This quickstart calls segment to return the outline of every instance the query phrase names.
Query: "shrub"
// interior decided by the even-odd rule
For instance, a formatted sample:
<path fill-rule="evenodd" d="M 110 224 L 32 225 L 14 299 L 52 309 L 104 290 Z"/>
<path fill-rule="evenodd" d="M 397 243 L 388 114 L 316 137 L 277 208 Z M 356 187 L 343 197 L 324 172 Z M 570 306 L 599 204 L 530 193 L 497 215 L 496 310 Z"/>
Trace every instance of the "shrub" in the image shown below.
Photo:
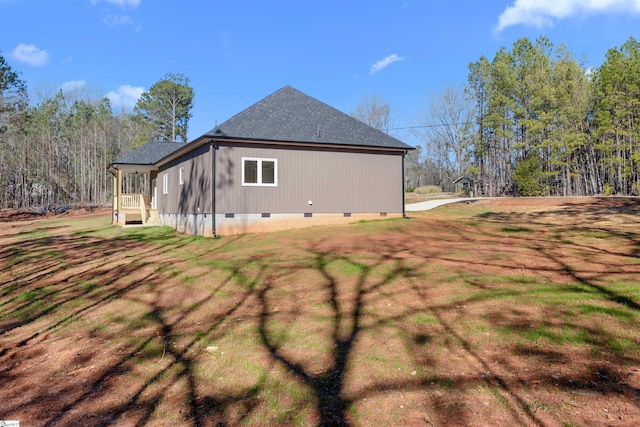
<path fill-rule="evenodd" d="M 420 195 L 424 195 L 439 194 L 441 191 L 440 187 L 435 185 L 427 185 L 429 186 L 424 186 L 416 188 L 415 192 Z"/>
<path fill-rule="evenodd" d="M 604 184 L 603 189 L 603 195 L 606 196 L 610 196 L 614 194 L 615 194 L 615 188 L 613 185 L 609 184 Z"/>

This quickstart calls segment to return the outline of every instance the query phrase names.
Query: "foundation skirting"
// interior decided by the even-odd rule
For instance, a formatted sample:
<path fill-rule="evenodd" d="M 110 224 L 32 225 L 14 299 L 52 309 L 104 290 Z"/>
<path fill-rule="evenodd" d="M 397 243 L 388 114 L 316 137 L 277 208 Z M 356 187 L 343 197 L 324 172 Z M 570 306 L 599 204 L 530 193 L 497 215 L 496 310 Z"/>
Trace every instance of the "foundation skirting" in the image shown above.
<path fill-rule="evenodd" d="M 348 224 L 362 220 L 369 220 L 402 217 L 402 213 L 350 213 L 349 217 L 342 213 L 316 213 L 310 214 L 299 213 L 295 214 L 234 214 L 217 214 L 215 219 L 216 235 L 231 235 L 274 231 L 324 225 Z M 175 214 L 159 213 L 161 225 L 172 227 L 181 233 L 208 237 L 212 237 L 212 214 Z"/>

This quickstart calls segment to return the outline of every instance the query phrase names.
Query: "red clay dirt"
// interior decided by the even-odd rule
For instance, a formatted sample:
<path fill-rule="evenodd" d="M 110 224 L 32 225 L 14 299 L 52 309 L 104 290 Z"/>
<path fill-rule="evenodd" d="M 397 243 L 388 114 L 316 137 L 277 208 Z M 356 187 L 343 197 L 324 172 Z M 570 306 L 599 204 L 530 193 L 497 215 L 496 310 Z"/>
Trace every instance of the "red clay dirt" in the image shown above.
<path fill-rule="evenodd" d="M 0 223 L 7 223 L 39 220 L 56 217 L 61 217 L 84 218 L 97 215 L 99 216 L 104 215 L 111 210 L 110 208 L 100 207 L 75 207 L 57 215 L 54 211 L 49 211 L 43 214 L 36 209 L 0 209 Z"/>

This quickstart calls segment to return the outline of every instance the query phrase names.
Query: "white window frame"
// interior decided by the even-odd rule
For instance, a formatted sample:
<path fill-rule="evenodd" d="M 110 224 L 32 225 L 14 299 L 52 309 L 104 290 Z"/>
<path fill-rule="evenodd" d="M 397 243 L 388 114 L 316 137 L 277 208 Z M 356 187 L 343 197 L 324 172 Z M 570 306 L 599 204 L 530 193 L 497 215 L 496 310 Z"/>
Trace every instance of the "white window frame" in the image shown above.
<path fill-rule="evenodd" d="M 264 158 L 246 157 L 242 157 L 242 161 L 241 176 L 242 186 L 250 186 L 273 187 L 278 187 L 278 160 L 274 158 Z M 245 165 L 246 161 L 257 161 L 257 183 L 245 183 Z M 274 183 L 262 183 L 262 162 L 265 161 L 274 162 Z"/>
<path fill-rule="evenodd" d="M 164 173 L 163 176 L 163 183 L 162 187 L 163 191 L 163 194 L 168 194 L 169 192 L 169 187 L 168 185 L 169 177 L 168 173 Z"/>
<path fill-rule="evenodd" d="M 185 168 L 181 167 L 179 169 L 179 184 L 181 187 L 184 183 L 184 169 Z"/>

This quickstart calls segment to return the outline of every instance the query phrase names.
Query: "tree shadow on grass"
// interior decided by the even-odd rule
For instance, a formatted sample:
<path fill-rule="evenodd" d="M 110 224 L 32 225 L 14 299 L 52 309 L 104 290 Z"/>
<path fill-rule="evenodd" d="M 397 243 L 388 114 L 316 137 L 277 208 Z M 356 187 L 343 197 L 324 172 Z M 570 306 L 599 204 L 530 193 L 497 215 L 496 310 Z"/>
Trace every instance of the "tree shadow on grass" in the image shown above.
<path fill-rule="evenodd" d="M 640 389 L 626 383 L 619 367 L 616 375 L 611 375 L 617 363 L 621 368 L 637 365 L 638 361 L 631 350 L 622 355 L 610 343 L 618 338 L 614 331 L 596 328 L 586 330 L 587 344 L 595 350 L 606 352 L 611 363 L 608 367 L 597 362 L 589 363 L 582 369 L 574 369 L 573 375 L 561 378 L 535 363 L 540 354 L 520 348 L 513 354 L 518 358 L 531 359 L 532 372 L 522 372 L 518 366 L 511 366 L 507 357 L 502 365 L 512 372 L 501 374 L 495 370 L 491 359 L 476 350 L 476 338 L 450 320 L 467 312 L 467 308 L 478 307 L 494 299 L 498 302 L 505 298 L 525 298 L 531 290 L 537 291 L 542 283 L 564 276 L 559 284 L 551 281 L 549 286 L 568 293 L 589 292 L 598 301 L 606 300 L 619 305 L 619 309 L 604 307 L 601 312 L 631 318 L 637 317 L 638 302 L 604 282 L 598 283 L 600 279 L 607 280 L 613 273 L 619 275 L 623 283 L 633 283 L 631 277 L 640 275 L 637 263 L 632 262 L 638 247 L 637 233 L 610 228 L 607 233 L 621 240 L 620 248 L 612 250 L 603 245 L 590 246 L 572 242 L 559 242 L 562 249 L 568 248 L 574 258 L 571 263 L 566 260 L 564 252 L 555 249 L 554 242 L 546 239 L 552 231 L 565 230 L 566 226 L 545 223 L 545 214 L 535 214 L 538 222 L 532 224 L 530 215 L 513 214 L 500 212 L 485 218 L 508 230 L 496 234 L 485 226 L 476 231 L 469 227 L 461 240 L 450 239 L 457 246 L 447 247 L 447 240 L 429 240 L 427 230 L 423 239 L 407 238 L 407 244 L 396 244 L 396 252 L 406 252 L 416 259 L 448 264 L 451 279 L 468 284 L 473 290 L 453 303 L 440 305 L 429 301 L 430 286 L 416 281 L 414 288 L 416 294 L 424 303 L 425 311 L 438 320 L 425 332 L 413 332 L 407 328 L 407 349 L 415 354 L 416 364 L 428 367 L 434 361 L 419 350 L 441 333 L 449 340 L 453 339 L 476 364 L 482 367 L 482 375 L 457 375 L 444 377 L 455 390 L 483 383 L 501 395 L 501 404 L 507 406 L 514 420 L 526 424 L 546 425 L 548 418 L 539 417 L 526 385 L 531 384 L 552 388 L 560 387 L 573 394 L 584 395 L 626 396 L 633 405 L 640 406 Z M 463 241 L 468 251 L 482 243 L 491 242 L 492 248 L 482 247 L 482 252 L 473 257 L 467 256 L 460 258 L 454 256 Z M 569 348 L 559 352 L 554 352 L 544 361 L 555 363 L 570 361 L 573 349 Z M 394 389 L 411 390 L 425 386 L 425 381 L 407 381 L 394 385 Z M 526 260 L 520 261 L 518 254 L 533 254 L 545 263 L 535 262 L 533 269 Z M 502 281 L 497 283 L 481 271 L 489 269 L 503 272 Z M 580 338 L 585 329 L 582 325 L 565 324 Z M 593 264 L 605 258 L 612 261 L 614 269 Z M 545 275 L 534 280 L 519 282 L 519 278 L 527 279 L 532 273 Z M 522 328 L 524 334 L 540 325 L 536 323 Z M 435 375 L 428 384 L 438 384 L 443 378 Z M 509 252 L 513 257 L 493 257 L 492 253 L 502 255 Z M 586 224 L 578 233 L 593 231 Z M 421 240 L 429 241 L 429 245 L 414 245 Z M 552 334 L 548 339 L 563 340 Z M 446 414 L 441 413 L 441 420 L 447 420 Z M 563 284 L 568 276 L 570 285 Z M 520 322 L 521 318 L 517 315 L 514 322 Z M 509 323 L 508 327 L 515 328 L 515 323 Z M 577 261 L 581 268 L 573 267 Z M 566 215 L 578 215 L 577 211 Z"/>
<path fill-rule="evenodd" d="M 135 295 L 145 295 L 144 289 L 157 290 L 145 294 L 152 295 L 173 278 L 180 262 L 166 265 L 161 262 L 162 258 L 185 248 L 193 239 L 177 236 L 173 233 L 163 235 L 141 229 L 116 238 L 105 239 L 83 236 L 62 236 L 24 239 L 19 243 L 27 255 L 21 259 L 17 259 L 12 268 L 24 272 L 2 284 L 4 313 L 0 316 L 0 338 L 3 342 L 0 357 L 6 360 L 20 360 L 22 354 L 37 357 L 27 346 L 68 324 L 83 318 L 91 318 L 93 313 L 113 302 L 130 300 L 134 303 L 143 304 Z M 253 292 L 253 285 L 218 317 L 211 317 L 207 328 L 197 332 L 189 343 L 178 348 L 173 343 L 180 331 L 174 329 L 190 314 L 210 303 L 216 293 L 221 291 L 239 277 L 238 268 L 229 268 L 221 282 L 208 296 L 193 304 L 172 321 L 166 320 L 163 306 L 153 304 L 143 317 L 147 327 L 156 327 L 159 335 L 142 336 L 119 360 L 115 360 L 90 382 L 83 384 L 79 395 L 79 384 L 72 382 L 67 386 L 57 389 L 56 396 L 77 396 L 60 408 L 41 394 L 18 406 L 12 406 L 8 400 L 0 411 L 0 420 L 21 408 L 43 408 L 41 421 L 46 425 L 70 424 L 81 425 L 107 425 L 128 411 L 138 412 L 140 426 L 145 424 L 167 391 L 149 392 L 168 375 L 176 375 L 175 381 L 187 380 L 189 394 L 189 417 L 193 419 L 195 425 L 201 425 L 205 411 L 202 402 L 198 402 L 191 358 L 200 339 L 217 331 L 225 320 L 246 303 Z M 144 363 L 143 359 L 157 360 L 156 354 L 148 354 L 148 347 L 157 342 L 159 337 L 163 347 L 163 358 L 172 361 L 153 376 L 123 405 L 111 406 L 101 414 L 99 410 L 87 417 L 77 415 L 77 408 L 105 397 L 116 391 L 111 387 L 115 378 L 123 378 L 129 374 L 132 365 Z M 207 399 L 206 407 L 216 401 L 221 405 L 252 399 L 260 388 L 260 383 L 248 391 Z M 0 377 L 4 383 L 21 384 L 20 375 L 12 368 L 0 370 Z M 128 332 L 135 335 L 137 331 L 135 319 L 129 319 Z M 98 349 L 92 350 L 86 360 L 100 358 Z M 217 245 L 219 251 L 236 239 L 230 239 L 225 243 Z M 10 250 L 11 245 L 0 246 L 0 254 Z M 42 269 L 32 262 L 39 258 Z M 56 248 L 55 256 L 51 255 L 51 247 Z"/>
<path fill-rule="evenodd" d="M 571 377 L 556 378 L 542 369 L 525 373 L 503 361 L 507 373 L 497 371 L 488 356 L 475 348 L 474 337 L 453 320 L 462 307 L 491 303 L 502 291 L 482 282 L 482 276 L 469 273 L 483 264 L 457 259 L 445 250 L 448 243 L 436 242 L 427 226 L 392 240 L 393 232 L 372 236 L 362 234 L 346 249 L 319 238 L 301 244 L 306 255 L 290 260 L 278 252 L 226 257 L 223 244 L 231 238 L 215 243 L 167 234 L 158 235 L 142 229 L 118 239 L 100 239 L 89 236 L 26 239 L 29 249 L 45 266 L 61 258 L 67 265 L 22 270 L 16 282 L 9 280 L 0 287 L 10 318 L 0 318 L 0 342 L 9 344 L 2 352 L 0 379 L 6 384 L 19 385 L 24 373 L 6 362 L 26 355 L 41 358 L 42 345 L 28 354 L 30 345 L 80 318 L 87 319 L 110 303 L 120 302 L 139 307 L 134 318 L 123 319 L 111 334 L 132 336 L 130 341 L 102 332 L 97 335 L 123 344 L 120 349 L 108 348 L 110 355 L 82 385 L 72 380 L 66 385 L 47 384 L 56 388 L 56 401 L 45 392 L 31 394 L 27 403 L 11 400 L 0 411 L 0 419 L 28 408 L 40 414 L 36 422 L 45 425 L 106 425 L 128 421 L 141 426 L 158 420 L 160 406 L 172 422 L 188 425 L 235 425 L 254 421 L 265 412 L 265 397 L 280 385 L 272 380 L 283 376 L 311 394 L 318 425 L 349 425 L 358 422 L 351 410 L 366 399 L 415 391 L 430 399 L 437 421 L 452 420 L 464 425 L 475 420 L 464 405 L 464 390 L 490 387 L 516 423 L 542 425 L 546 422 L 535 410 L 523 384 L 532 383 L 583 393 L 639 395 L 637 388 L 621 385 L 620 374 L 596 362 Z M 271 364 L 248 384 L 202 389 L 203 347 L 206 342 L 233 338 L 233 324 L 254 328 L 255 338 Z M 375 377 L 354 388 L 351 375 L 356 363 L 372 363 L 358 358 L 357 345 L 365 334 L 388 338 L 385 327 L 402 337 L 415 365 L 433 373 L 388 380 Z M 216 284 L 188 304 L 180 305 L 168 284 L 188 264 L 174 253 L 196 251 L 206 266 L 191 279 L 198 284 L 214 274 Z M 473 374 L 453 374 L 440 371 L 439 360 L 424 353 L 440 335 L 447 339 L 452 350 L 464 354 L 480 371 Z M 431 275 L 430 265 L 441 263 L 477 292 L 468 292 L 452 302 L 433 300 L 432 289 L 439 285 Z M 300 341 L 306 337 L 285 332 L 298 320 L 315 323 L 324 329 L 326 345 L 309 356 Z M 540 359 L 564 363 L 571 358 L 560 349 L 542 353 L 526 346 L 515 347 L 513 355 L 533 362 Z M 283 403 L 270 410 L 267 416 L 308 411 L 305 402 Z M 102 348 L 84 348 L 72 364 L 85 366 L 102 357 Z M 40 308 L 35 301 L 17 301 L 19 295 L 38 288 L 46 304 Z M 415 314 L 432 315 L 434 324 L 417 327 L 411 320 Z M 593 329 L 594 347 L 604 347 L 610 335 Z M 497 328 L 503 321 L 515 328 L 514 318 L 489 318 Z M 469 251 L 478 236 L 466 234 L 463 241 Z M 305 306 L 321 299 L 321 307 L 305 312 Z M 557 272 L 572 266 L 567 262 L 552 264 Z M 59 248 L 59 255 L 46 254 L 53 243 Z M 587 282 L 575 286 L 600 285 L 574 271 Z M 273 417 L 262 422 L 286 422 L 288 418 Z M 614 303 L 617 294 L 598 294 Z M 12 393 L 29 393 L 28 387 L 12 389 Z M 623 302 L 620 306 L 635 313 L 638 309 Z M 23 312 L 22 324 L 9 324 Z M 522 334 L 536 326 L 521 324 Z M 314 299 L 295 292 L 314 292 Z M 204 359 L 212 369 L 217 361 Z M 448 392 L 436 398 L 430 392 Z M 394 310 L 381 308 L 388 301 Z M 556 260 L 555 251 L 544 255 Z M 482 230 L 482 239 L 493 238 Z M 0 255 L 10 249 L 0 246 Z M 322 361 L 308 359 L 319 355 Z M 230 369 L 243 369 L 234 363 Z"/>
<path fill-rule="evenodd" d="M 562 235 L 590 235 L 596 232 L 602 232 L 603 237 L 619 239 L 625 243 L 622 247 L 628 247 L 632 250 L 622 251 L 575 242 L 565 243 L 575 250 L 584 253 L 589 263 L 580 269 L 572 266 L 551 247 L 548 235 L 538 233 L 538 230 L 529 230 L 523 237 L 526 241 L 534 243 L 533 249 L 554 265 L 557 271 L 562 271 L 574 281 L 596 292 L 606 299 L 636 311 L 640 311 L 640 304 L 632 299 L 611 289 L 596 283 L 598 278 L 609 278 L 613 274 L 624 274 L 637 271 L 630 262 L 637 261 L 640 250 L 640 241 L 636 232 L 629 232 L 600 225 L 588 225 L 592 223 L 597 224 L 622 213 L 636 215 L 640 214 L 640 199 L 610 199 L 602 198 L 587 206 L 568 203 L 566 208 L 559 211 L 521 214 L 511 212 L 485 213 L 478 216 L 502 224 L 533 224 L 539 226 L 552 226 L 556 231 L 555 239 L 562 240 Z M 605 255 L 617 258 L 618 265 L 609 264 L 598 266 L 600 270 L 608 270 L 604 272 L 593 269 L 594 258 Z M 556 225 L 545 221 L 551 215 L 562 218 L 564 225 Z M 620 272 L 610 270 L 615 266 Z M 496 233 L 493 237 L 499 237 Z M 586 209 L 588 214 L 584 215 Z"/>
<path fill-rule="evenodd" d="M 238 277 L 232 271 L 213 292 L 184 311 L 175 319 L 168 321 L 166 310 L 159 302 L 161 291 L 154 295 L 155 301 L 147 302 L 148 308 L 145 317 L 151 320 L 158 334 L 150 336 L 122 358 L 100 377 L 92 383 L 88 391 L 60 410 L 57 416 L 48 420 L 46 424 L 55 424 L 60 421 L 76 407 L 87 401 L 96 399 L 96 391 L 107 385 L 112 374 L 118 375 L 121 368 L 127 365 L 144 363 L 144 358 L 157 363 L 158 355 L 153 352 L 145 354 L 145 349 L 155 340 L 163 348 L 159 369 L 130 395 L 125 403 L 109 407 L 103 417 L 109 420 L 117 419 L 129 412 L 134 413 L 138 425 L 143 426 L 147 423 L 159 404 L 177 383 L 186 382 L 186 418 L 192 426 L 202 426 L 206 417 L 214 414 L 218 420 L 217 425 L 224 425 L 225 407 L 243 402 L 245 415 L 249 414 L 256 403 L 256 396 L 262 388 L 262 383 L 233 394 L 216 396 L 199 396 L 194 371 L 194 359 L 198 354 L 200 349 L 199 344 L 202 337 L 223 333 L 223 323 L 246 303 L 254 292 L 254 284 L 229 307 L 222 313 L 211 319 L 209 325 L 184 344 L 176 345 L 176 339 L 180 334 L 178 327 L 189 315 L 210 303 L 216 294 Z M 166 356 L 167 361 L 162 363 Z M 170 380 L 164 381 L 167 376 Z"/>
<path fill-rule="evenodd" d="M 629 297 L 615 291 L 611 286 L 607 287 L 597 283 L 601 279 L 609 280 L 615 275 L 635 274 L 640 271 L 637 267 L 640 253 L 640 240 L 638 232 L 624 230 L 626 224 L 618 218 L 627 218 L 629 223 L 635 224 L 640 213 L 640 198 L 597 198 L 589 204 L 566 202 L 560 210 L 524 213 L 518 212 L 487 212 L 477 215 L 478 218 L 498 224 L 508 224 L 510 229 L 516 229 L 521 226 L 527 226 L 521 237 L 521 241 L 526 241 L 538 255 L 552 264 L 555 271 L 564 273 L 575 282 L 597 293 L 603 298 L 636 311 L 640 311 L 640 304 Z M 555 248 L 554 241 L 560 246 L 571 248 L 573 252 L 582 254 L 584 262 L 579 268 L 571 265 Z M 582 243 L 583 236 L 604 240 L 615 239 L 622 244 L 615 247 Z M 616 219 L 620 225 L 616 226 L 607 223 Z M 496 239 L 502 237 L 497 233 L 490 236 Z M 609 258 L 605 261 L 599 261 L 605 257 Z M 553 235 L 547 230 L 553 230 Z"/>
<path fill-rule="evenodd" d="M 311 389 L 315 397 L 320 426 L 344 426 L 351 425 L 348 410 L 352 402 L 344 393 L 345 379 L 349 362 L 352 357 L 353 347 L 362 329 L 362 315 L 366 309 L 365 298 L 388 285 L 410 271 L 397 261 L 392 270 L 382 278 L 372 278 L 373 270 L 392 260 L 383 255 L 370 264 L 355 261 L 349 257 L 330 251 L 325 251 L 312 247 L 308 249 L 313 258 L 313 269 L 320 273 L 330 312 L 328 326 L 330 332 L 329 365 L 317 373 L 301 360 L 287 355 L 284 349 L 286 342 L 279 341 L 269 329 L 272 318 L 271 303 L 269 295 L 274 287 L 274 283 L 266 282 L 258 294 L 261 309 L 259 327 L 260 339 L 272 358 L 296 376 L 299 381 Z M 330 265 L 340 260 L 354 271 L 358 271 L 355 285 L 351 292 L 345 290 L 346 284 L 335 274 L 331 272 Z"/>
<path fill-rule="evenodd" d="M 437 250 L 414 245 L 429 240 L 415 236 L 404 242 L 382 242 L 375 238 L 364 239 L 354 246 L 376 248 L 376 253 L 365 263 L 356 261 L 339 248 L 318 244 L 308 249 L 313 257 L 313 269 L 320 273 L 331 310 L 330 322 L 329 362 L 322 370 L 313 369 L 303 356 L 294 357 L 286 341 L 278 338 L 270 326 L 276 316 L 270 306 L 277 303 L 277 297 L 269 295 L 276 290 L 277 284 L 268 282 L 259 294 L 262 309 L 260 316 L 260 337 L 270 356 L 313 391 L 316 401 L 320 425 L 349 425 L 351 421 L 349 410 L 355 403 L 367 398 L 392 391 L 426 390 L 452 387 L 464 390 L 470 387 L 486 387 L 507 410 L 514 421 L 522 424 L 547 425 L 549 418 L 541 417 L 525 385 L 532 383 L 551 388 L 562 386 L 569 392 L 595 392 L 611 395 L 622 392 L 632 399 L 639 394 L 637 389 L 612 380 L 606 384 L 601 381 L 598 386 L 593 379 L 605 375 L 611 378 L 610 371 L 601 366 L 589 366 L 562 382 L 553 374 L 543 369 L 534 369 L 530 372 L 522 372 L 507 361 L 503 365 L 507 373 L 496 370 L 487 355 L 476 350 L 473 337 L 465 336 L 449 318 L 451 312 L 470 305 L 488 304 L 495 298 L 503 298 L 509 291 L 486 285 L 481 293 L 470 292 L 454 303 L 436 304 L 428 297 L 433 284 L 416 274 L 421 270 L 406 263 L 407 259 L 419 260 L 423 263 L 439 263 L 445 260 L 452 272 L 473 270 L 474 263 L 454 258 Z M 411 316 L 421 312 L 431 313 L 442 334 L 481 370 L 475 375 L 432 376 L 410 380 L 370 384 L 355 392 L 344 393 L 349 364 L 353 357 L 354 345 L 363 332 L 387 325 L 392 325 L 416 343 L 406 347 L 414 355 L 416 365 L 433 369 L 434 360 L 426 357 L 417 349 L 429 345 L 432 335 L 427 333 L 415 333 L 406 323 Z M 385 287 L 400 281 L 409 282 L 414 293 L 413 299 L 421 302 L 417 307 L 409 306 L 398 315 L 380 314 L 373 327 L 370 318 L 364 326 L 363 317 L 371 315 L 369 306 L 374 300 L 386 299 Z M 457 421 L 463 424 L 469 421 L 470 416 L 459 403 L 446 400 L 433 406 L 439 420 L 446 421 L 455 412 Z M 337 261 L 345 262 L 359 272 L 351 290 L 343 275 L 336 275 L 330 267 Z M 601 290 L 599 297 L 622 303 L 625 307 L 636 310 L 634 301 L 596 284 L 594 288 Z M 593 329 L 590 333 L 598 339 L 590 343 L 597 348 L 606 348 L 613 335 L 606 331 Z M 395 266 L 382 280 L 371 273 L 385 264 Z M 513 290 L 513 297 L 528 293 L 527 283 L 522 283 L 519 290 Z M 515 355 L 525 359 L 536 359 L 540 356 L 521 351 Z M 554 274 L 564 272 L 564 267 L 554 266 Z M 473 274 L 463 280 L 471 284 L 476 280 Z M 475 241 L 466 236 L 466 244 L 473 245 Z M 490 234 L 482 231 L 482 239 L 491 238 Z M 624 357 L 618 357 L 616 361 L 624 363 Z M 482 261 L 477 261 L 478 266 L 485 266 Z M 540 266 L 541 272 L 550 267 Z M 496 245 L 495 251 L 503 250 Z M 585 389 L 591 383 L 591 389 Z"/>
<path fill-rule="evenodd" d="M 144 261 L 148 257 L 161 255 L 169 251 L 178 250 L 187 243 L 174 243 L 160 248 L 136 241 L 118 239 L 112 240 L 88 239 L 84 237 L 68 237 L 64 236 L 25 240 L 19 244 L 26 254 L 22 262 L 23 273 L 1 284 L 2 296 L 14 295 L 0 304 L 4 311 L 0 318 L 0 336 L 16 328 L 28 325 L 47 315 L 57 312 L 90 296 L 91 301 L 55 323 L 21 342 L 20 346 L 25 344 L 42 333 L 47 332 L 85 312 L 118 298 L 142 285 L 154 274 L 163 269 L 158 266 L 145 277 L 121 287 L 113 285 L 122 278 L 138 272 L 149 265 Z M 120 253 L 136 253 L 125 260 L 116 259 Z M 10 323 L 1 322 L 3 318 L 13 318 Z M 0 247 L 0 253 L 10 249 Z M 86 262 L 90 259 L 97 262 Z"/>

